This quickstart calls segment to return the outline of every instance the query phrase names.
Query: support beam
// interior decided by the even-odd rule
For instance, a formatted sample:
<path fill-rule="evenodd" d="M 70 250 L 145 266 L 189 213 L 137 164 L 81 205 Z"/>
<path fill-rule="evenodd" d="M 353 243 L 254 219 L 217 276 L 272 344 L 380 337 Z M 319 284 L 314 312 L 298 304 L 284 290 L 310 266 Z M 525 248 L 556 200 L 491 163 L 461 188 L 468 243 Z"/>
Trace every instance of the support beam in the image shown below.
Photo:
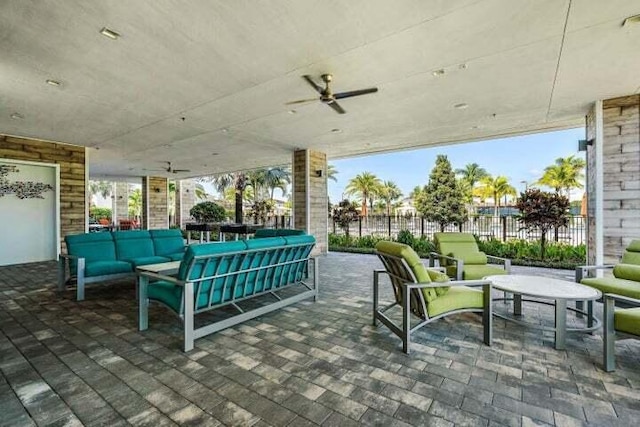
<path fill-rule="evenodd" d="M 168 208 L 168 182 L 167 178 L 159 177 L 147 177 L 142 177 L 142 220 L 141 229 L 161 229 L 169 227 Z"/>

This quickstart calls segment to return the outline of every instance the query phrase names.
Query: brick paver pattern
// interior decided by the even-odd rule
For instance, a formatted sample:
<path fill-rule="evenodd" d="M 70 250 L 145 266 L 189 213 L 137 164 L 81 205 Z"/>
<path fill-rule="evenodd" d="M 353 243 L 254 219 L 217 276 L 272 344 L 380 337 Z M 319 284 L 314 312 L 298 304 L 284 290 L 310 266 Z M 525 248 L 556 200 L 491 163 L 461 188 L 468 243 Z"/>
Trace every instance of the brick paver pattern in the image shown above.
<path fill-rule="evenodd" d="M 383 326 L 372 327 L 372 270 L 382 266 L 374 255 L 330 254 L 321 258 L 320 301 L 300 303 L 196 341 L 195 350 L 182 353 L 180 320 L 159 304 L 151 304 L 149 330 L 138 333 L 134 280 L 88 286 L 86 301 L 76 302 L 73 287 L 60 294 L 55 289 L 55 262 L 0 267 L 0 425 L 115 425 L 341 426 L 364 425 L 397 426 L 519 426 L 640 425 L 640 342 L 632 340 L 620 341 L 616 347 L 618 370 L 610 375 L 601 370 L 602 334 L 569 334 L 566 352 L 553 349 L 553 334 L 494 319 L 494 346 L 483 345 L 480 315 L 468 313 L 439 320 L 414 334 L 411 355 L 401 353 L 401 341 Z M 524 316 L 534 322 L 552 322 L 552 307 L 524 303 Z M 515 271 L 571 279 L 572 271 L 514 268 Z M 508 309 L 510 305 L 496 302 L 496 310 Z M 383 296 L 389 300 L 389 288 Z"/>

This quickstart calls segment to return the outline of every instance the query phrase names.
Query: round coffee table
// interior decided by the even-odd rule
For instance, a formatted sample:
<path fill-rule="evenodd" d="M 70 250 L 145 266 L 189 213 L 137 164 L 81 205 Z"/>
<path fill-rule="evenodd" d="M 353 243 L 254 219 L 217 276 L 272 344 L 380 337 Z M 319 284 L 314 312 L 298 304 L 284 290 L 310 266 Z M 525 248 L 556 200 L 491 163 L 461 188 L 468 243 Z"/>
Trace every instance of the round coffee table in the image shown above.
<path fill-rule="evenodd" d="M 555 331 L 555 348 L 561 350 L 565 349 L 567 332 L 589 332 L 600 328 L 600 321 L 593 314 L 593 301 L 601 297 L 601 292 L 593 288 L 573 282 L 545 277 L 524 275 L 494 275 L 483 278 L 492 281 L 493 288 L 513 294 L 514 307 L 513 311 L 514 317 L 493 313 L 498 317 L 524 325 L 545 330 Z M 537 299 L 525 299 L 525 301 L 555 306 L 555 327 L 551 328 L 543 325 L 538 326 L 518 320 L 515 316 L 521 316 L 523 296 L 533 297 Z M 585 328 L 567 328 L 567 310 L 574 311 L 578 316 L 587 315 Z M 588 301 L 588 312 L 572 307 L 567 307 L 567 301 Z M 552 302 L 543 300 L 553 300 Z"/>

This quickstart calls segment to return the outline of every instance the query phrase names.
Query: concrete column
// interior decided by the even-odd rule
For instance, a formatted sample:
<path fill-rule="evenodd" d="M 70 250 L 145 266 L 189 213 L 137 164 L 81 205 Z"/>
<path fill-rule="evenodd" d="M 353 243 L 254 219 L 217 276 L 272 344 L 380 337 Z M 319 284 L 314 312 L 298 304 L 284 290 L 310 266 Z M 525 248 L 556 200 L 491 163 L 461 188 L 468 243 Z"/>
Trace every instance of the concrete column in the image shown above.
<path fill-rule="evenodd" d="M 161 177 L 142 177 L 142 229 L 164 229 L 169 227 L 168 202 L 168 179 Z"/>
<path fill-rule="evenodd" d="M 184 228 L 184 224 L 190 220 L 190 209 L 196 204 L 195 189 L 195 181 L 191 180 L 181 180 L 176 182 L 176 195 L 175 200 L 176 224 L 178 224 L 181 229 Z"/>
<path fill-rule="evenodd" d="M 631 240 L 640 238 L 640 94 L 611 99 L 596 103 L 587 118 L 587 139 L 593 142 L 587 147 L 588 235 L 588 263 L 614 263 L 619 261 L 624 249 Z"/>
<path fill-rule="evenodd" d="M 116 182 L 115 186 L 114 199 L 115 208 L 113 212 L 113 220 L 114 224 L 117 224 L 119 219 L 129 219 L 128 203 L 129 189 L 129 184 L 126 182 Z"/>
<path fill-rule="evenodd" d="M 321 152 L 309 150 L 299 150 L 294 152 L 293 157 L 293 223 L 295 229 L 303 229 L 308 233 L 314 235 L 317 241 L 315 253 L 326 253 L 328 249 L 328 207 L 327 180 L 326 176 L 327 166 L 326 154 Z"/>

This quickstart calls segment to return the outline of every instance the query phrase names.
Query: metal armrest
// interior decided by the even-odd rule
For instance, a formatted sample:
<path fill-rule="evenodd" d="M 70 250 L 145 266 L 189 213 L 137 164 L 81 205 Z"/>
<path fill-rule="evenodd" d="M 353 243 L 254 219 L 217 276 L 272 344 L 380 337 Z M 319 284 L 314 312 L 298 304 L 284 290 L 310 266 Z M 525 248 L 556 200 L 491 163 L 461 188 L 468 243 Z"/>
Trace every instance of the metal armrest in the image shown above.
<path fill-rule="evenodd" d="M 488 260 L 493 260 L 498 261 L 498 262 L 503 264 L 505 269 L 508 273 L 510 273 L 511 265 L 511 259 L 504 258 L 485 254 Z"/>
<path fill-rule="evenodd" d="M 175 284 L 183 287 L 186 281 L 180 280 L 175 277 L 152 272 L 140 271 L 135 272 L 140 276 L 143 276 L 152 279 L 167 281 Z"/>
<path fill-rule="evenodd" d="M 612 264 L 605 265 L 589 265 L 577 266 L 575 272 L 575 282 L 580 283 L 583 278 L 585 278 L 586 274 L 590 271 L 605 269 L 611 269 L 616 266 Z"/>
<path fill-rule="evenodd" d="M 447 287 L 468 286 L 472 287 L 475 286 L 479 286 L 492 285 L 492 282 L 488 280 L 475 280 L 461 281 L 455 280 L 457 281 L 438 282 L 416 283 L 405 283 L 405 286 L 409 289 L 421 289 L 426 288 Z"/>
<path fill-rule="evenodd" d="M 605 299 L 613 300 L 621 302 L 634 306 L 640 307 L 640 300 L 616 294 L 608 293 L 607 293 L 603 295 Z"/>

